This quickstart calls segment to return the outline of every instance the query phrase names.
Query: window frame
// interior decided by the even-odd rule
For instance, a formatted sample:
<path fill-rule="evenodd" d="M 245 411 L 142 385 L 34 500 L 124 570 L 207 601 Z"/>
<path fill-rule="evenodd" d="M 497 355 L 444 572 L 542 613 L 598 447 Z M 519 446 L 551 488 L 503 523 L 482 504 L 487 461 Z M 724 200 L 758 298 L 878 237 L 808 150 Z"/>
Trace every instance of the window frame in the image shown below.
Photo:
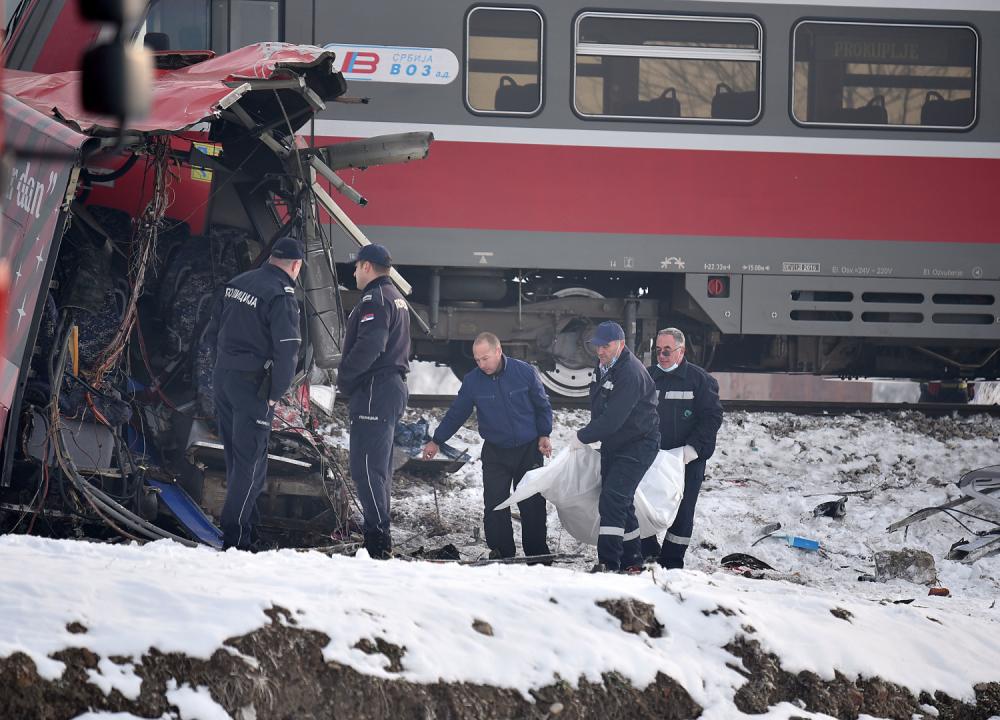
<path fill-rule="evenodd" d="M 590 10 L 583 10 L 574 18 L 571 48 L 572 76 L 571 102 L 573 113 L 584 120 L 675 123 L 700 123 L 751 126 L 759 122 L 764 114 L 764 71 L 765 29 L 759 18 L 749 15 L 686 15 L 674 13 L 644 13 Z M 758 81 L 758 113 L 750 119 L 680 117 L 666 117 L 599 114 L 584 113 L 577 107 L 577 59 L 580 54 L 593 56 L 610 55 L 662 59 L 755 61 L 759 64 Z M 753 25 L 757 29 L 758 50 L 730 48 L 671 48 L 663 47 L 655 53 L 649 53 L 649 49 L 659 46 L 605 45 L 592 44 L 596 48 L 618 47 L 631 49 L 616 53 L 579 53 L 579 37 L 581 22 L 588 17 L 652 20 L 672 20 L 700 22 L 744 23 Z"/>
<path fill-rule="evenodd" d="M 483 116 L 534 117 L 542 112 L 545 104 L 545 36 L 546 28 L 545 17 L 541 10 L 535 6 L 483 4 L 470 7 L 465 16 L 463 38 L 464 42 L 463 55 L 463 101 L 467 110 L 474 115 Z M 538 76 L 539 95 L 538 106 L 531 111 L 491 110 L 481 110 L 473 106 L 469 98 L 470 52 L 470 22 L 473 14 L 480 10 L 495 10 L 533 13 L 538 17 L 540 25 L 539 33 Z"/>
<path fill-rule="evenodd" d="M 840 128 L 870 130 L 954 132 L 969 132 L 978 124 L 981 70 L 981 37 L 977 28 L 967 23 L 942 23 L 908 22 L 895 20 L 852 20 L 821 18 L 801 18 L 792 25 L 789 47 L 790 53 L 788 66 L 789 74 L 789 97 L 788 114 L 793 123 L 801 127 L 812 128 Z M 795 84 L 796 38 L 798 29 L 805 24 L 840 25 L 886 27 L 924 28 L 941 29 L 965 29 L 971 31 L 975 40 L 975 58 L 972 68 L 973 73 L 972 84 L 973 114 L 971 122 L 965 126 L 916 125 L 894 124 L 850 123 L 831 121 L 811 121 L 799 119 L 795 113 Z"/>
<path fill-rule="evenodd" d="M 233 14 L 238 11 L 234 6 L 234 0 L 227 0 L 226 5 L 226 23 L 225 34 L 228 53 L 245 46 L 233 47 Z M 278 18 L 278 38 L 273 41 L 256 41 L 259 42 L 284 42 L 285 34 L 286 13 L 287 11 L 285 0 L 258 0 L 262 2 L 274 2 L 277 4 Z M 248 1 L 252 2 L 257 0 L 250 0 Z M 248 0 L 241 0 L 244 2 Z"/>

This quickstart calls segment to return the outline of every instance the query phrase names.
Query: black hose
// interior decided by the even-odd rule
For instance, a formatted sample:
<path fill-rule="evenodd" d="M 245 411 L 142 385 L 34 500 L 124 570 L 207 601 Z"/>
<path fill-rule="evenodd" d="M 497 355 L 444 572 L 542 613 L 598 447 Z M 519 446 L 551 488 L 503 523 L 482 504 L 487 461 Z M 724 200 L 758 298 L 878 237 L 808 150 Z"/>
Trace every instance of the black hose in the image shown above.
<path fill-rule="evenodd" d="M 135 164 L 138 159 L 138 155 L 133 153 L 126 160 L 122 166 L 111 172 L 106 174 L 95 174 L 84 168 L 81 170 L 80 177 L 81 181 L 88 184 L 95 182 L 101 183 L 114 181 L 126 174 Z"/>

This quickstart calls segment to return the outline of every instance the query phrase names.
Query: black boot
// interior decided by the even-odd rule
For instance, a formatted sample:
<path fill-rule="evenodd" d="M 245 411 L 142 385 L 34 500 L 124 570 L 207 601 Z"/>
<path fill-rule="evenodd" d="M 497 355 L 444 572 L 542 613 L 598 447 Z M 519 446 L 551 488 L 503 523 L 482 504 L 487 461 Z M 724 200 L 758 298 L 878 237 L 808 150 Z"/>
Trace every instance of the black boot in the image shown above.
<path fill-rule="evenodd" d="M 374 559 L 389 559 L 392 555 L 392 549 L 391 536 L 380 531 L 365 532 L 364 546 L 370 556 Z"/>

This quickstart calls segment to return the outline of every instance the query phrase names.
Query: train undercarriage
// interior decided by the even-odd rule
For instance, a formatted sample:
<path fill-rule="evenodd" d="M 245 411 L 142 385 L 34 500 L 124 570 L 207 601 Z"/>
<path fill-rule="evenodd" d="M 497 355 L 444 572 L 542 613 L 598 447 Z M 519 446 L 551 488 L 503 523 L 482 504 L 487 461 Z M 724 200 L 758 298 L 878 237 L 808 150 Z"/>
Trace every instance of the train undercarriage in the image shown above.
<path fill-rule="evenodd" d="M 845 378 L 889 378 L 951 383 L 1000 377 L 1000 343 L 993 325 L 984 325 L 979 318 L 994 316 L 982 312 L 982 290 L 975 287 L 953 297 L 957 329 L 939 337 L 914 335 L 909 314 L 890 304 L 876 334 L 857 334 L 867 329 L 825 334 L 819 326 L 824 313 L 866 314 L 847 303 L 825 303 L 813 319 L 809 334 L 723 332 L 720 327 L 727 311 L 712 307 L 715 300 L 691 291 L 704 277 L 680 274 L 607 273 L 533 270 L 503 271 L 407 267 L 401 271 L 415 282 L 414 307 L 427 322 L 429 333 L 414 333 L 415 357 L 450 366 L 458 377 L 472 369 L 471 342 L 480 331 L 493 331 L 504 339 L 505 352 L 538 365 L 545 385 L 554 393 L 573 396 L 586 395 L 596 357 L 585 342 L 596 323 L 609 319 L 622 323 L 631 345 L 645 360 L 657 329 L 673 326 L 682 329 L 689 339 L 688 358 L 714 372 L 798 373 Z M 790 294 L 779 311 L 790 318 L 800 310 Z"/>

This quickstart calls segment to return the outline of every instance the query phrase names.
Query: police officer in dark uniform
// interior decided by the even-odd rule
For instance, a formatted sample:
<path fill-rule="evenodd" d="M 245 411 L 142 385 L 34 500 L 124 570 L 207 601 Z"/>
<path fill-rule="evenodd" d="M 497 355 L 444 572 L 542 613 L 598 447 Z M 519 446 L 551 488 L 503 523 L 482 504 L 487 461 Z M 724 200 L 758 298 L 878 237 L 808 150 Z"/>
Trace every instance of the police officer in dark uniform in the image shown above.
<path fill-rule="evenodd" d="M 659 436 L 655 389 L 649 374 L 640 362 L 626 346 L 624 332 L 619 324 L 607 320 L 599 325 L 589 343 L 596 351 L 599 361 L 590 390 L 592 418 L 589 424 L 577 432 L 575 447 L 601 441 L 601 473 L 602 483 L 599 504 L 600 525 L 598 541 L 598 562 L 593 571 L 638 570 L 641 566 L 639 531 L 633 503 L 635 492 L 642 478 L 654 460 L 659 448 Z"/>
<path fill-rule="evenodd" d="M 390 502 L 393 439 L 395 427 L 405 408 L 408 395 L 405 379 L 409 369 L 410 323 L 408 304 L 388 276 L 392 261 L 389 251 L 379 243 L 363 246 L 356 257 L 354 276 L 363 296 L 349 316 L 337 383 L 340 390 L 349 396 L 350 432 L 350 468 L 364 515 L 364 544 L 369 554 L 376 558 L 387 558 L 391 555 Z"/>
<path fill-rule="evenodd" d="M 297 239 L 287 235 L 275 242 L 268 262 L 259 268 L 239 275 L 227 283 L 207 329 L 209 340 L 215 339 L 216 355 L 213 377 L 214 399 L 219 430 L 224 447 L 227 482 L 226 497 L 222 512 L 223 548 L 250 549 L 253 528 L 257 520 L 256 501 L 265 484 L 267 465 L 267 451 L 274 405 L 288 389 L 295 371 L 300 343 L 299 312 L 294 285 L 302 266 L 303 252 Z"/>
<path fill-rule="evenodd" d="M 648 369 L 654 381 L 657 392 L 661 449 L 684 448 L 685 484 L 683 498 L 674 521 L 667 532 L 661 550 L 655 536 L 642 539 L 643 557 L 657 559 L 665 568 L 683 568 L 685 553 L 691 541 L 695 508 L 707 462 L 714 452 L 723 414 L 717 381 L 703 369 L 684 359 L 686 344 L 684 333 L 674 327 L 658 331 L 655 346 L 657 362 Z"/>

